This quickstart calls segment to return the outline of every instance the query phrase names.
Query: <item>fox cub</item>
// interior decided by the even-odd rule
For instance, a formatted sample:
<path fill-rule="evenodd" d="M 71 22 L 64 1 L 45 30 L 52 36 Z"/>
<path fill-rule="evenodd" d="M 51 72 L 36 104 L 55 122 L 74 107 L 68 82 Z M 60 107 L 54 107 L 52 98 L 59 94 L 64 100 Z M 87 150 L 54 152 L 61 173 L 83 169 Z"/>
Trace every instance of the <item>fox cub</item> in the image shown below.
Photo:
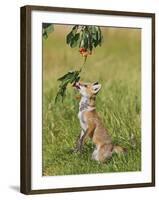
<path fill-rule="evenodd" d="M 114 152 L 116 153 L 120 153 L 125 151 L 125 149 L 119 146 L 115 146 L 112 144 L 112 140 L 107 130 L 103 125 L 101 120 L 96 111 L 95 102 L 97 93 L 98 93 L 101 88 L 101 84 L 97 83 L 99 82 L 92 83 L 75 82 L 74 86 L 79 92 L 81 96 L 81 99 L 79 105 L 79 111 L 78 116 L 80 123 L 81 129 L 81 133 L 77 142 L 77 144 L 74 150 L 76 152 L 80 151 L 81 153 L 82 147 L 87 137 L 90 137 L 95 145 L 96 145 L 96 147 L 92 155 L 92 159 L 102 162 L 111 157 Z"/>

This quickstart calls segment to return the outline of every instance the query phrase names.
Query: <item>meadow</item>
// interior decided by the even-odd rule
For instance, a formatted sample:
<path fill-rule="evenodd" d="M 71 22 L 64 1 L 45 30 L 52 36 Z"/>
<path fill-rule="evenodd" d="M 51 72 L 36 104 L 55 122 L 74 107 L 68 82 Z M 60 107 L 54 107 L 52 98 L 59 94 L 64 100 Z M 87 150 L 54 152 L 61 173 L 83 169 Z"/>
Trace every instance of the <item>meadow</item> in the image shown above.
<path fill-rule="evenodd" d="M 64 74 L 73 69 L 78 70 L 83 62 L 83 58 L 79 53 L 77 48 L 70 48 L 66 43 L 66 35 L 72 27 L 68 26 L 56 25 L 53 32 L 49 34 L 49 38 L 43 40 L 43 145 L 43 176 L 80 174 L 99 173 L 116 172 L 141 171 L 141 107 L 141 86 L 140 82 L 141 70 L 141 29 L 109 28 L 102 28 L 102 32 L 104 37 L 104 41 L 101 47 L 97 47 L 88 58 L 85 66 L 81 74 L 81 80 L 88 82 L 93 82 L 97 81 L 103 85 L 97 97 L 96 102 L 97 109 L 112 138 L 114 144 L 117 144 L 127 148 L 127 153 L 120 155 L 114 154 L 108 162 L 102 163 L 98 163 L 90 158 L 94 148 L 94 144 L 89 140 L 85 144 L 82 154 L 78 153 L 70 153 L 70 151 L 75 145 L 76 140 L 80 133 L 80 124 L 77 116 L 78 112 L 78 107 L 79 101 L 77 92 L 70 85 L 67 91 L 67 95 L 63 103 L 59 101 L 55 104 L 54 100 L 57 92 L 59 83 L 57 79 Z"/>

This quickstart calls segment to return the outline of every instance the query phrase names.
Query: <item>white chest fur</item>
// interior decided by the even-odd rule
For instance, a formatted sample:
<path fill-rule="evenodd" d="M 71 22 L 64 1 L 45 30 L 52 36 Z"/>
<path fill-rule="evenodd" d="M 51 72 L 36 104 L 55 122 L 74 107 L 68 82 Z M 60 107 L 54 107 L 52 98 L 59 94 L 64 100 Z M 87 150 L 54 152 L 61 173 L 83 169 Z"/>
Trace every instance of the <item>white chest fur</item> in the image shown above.
<path fill-rule="evenodd" d="M 82 97 L 80 103 L 79 104 L 79 108 L 78 119 L 79 117 L 81 127 L 83 131 L 86 131 L 87 127 L 87 122 L 84 116 L 84 112 L 88 109 L 88 99 L 86 97 Z"/>
<path fill-rule="evenodd" d="M 80 111 L 78 114 L 78 119 L 79 117 L 81 127 L 83 131 L 86 131 L 87 127 L 87 123 L 85 118 L 84 117 L 84 111 Z"/>

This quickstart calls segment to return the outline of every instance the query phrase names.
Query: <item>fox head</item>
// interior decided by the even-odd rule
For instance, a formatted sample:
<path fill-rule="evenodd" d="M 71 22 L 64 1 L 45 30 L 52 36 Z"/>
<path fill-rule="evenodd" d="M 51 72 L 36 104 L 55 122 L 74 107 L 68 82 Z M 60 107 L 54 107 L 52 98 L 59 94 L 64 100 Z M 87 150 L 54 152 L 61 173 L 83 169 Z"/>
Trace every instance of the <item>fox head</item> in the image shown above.
<path fill-rule="evenodd" d="M 88 97 L 88 98 L 92 97 L 92 96 L 97 94 L 101 88 L 101 84 L 97 83 L 99 82 L 91 83 L 86 83 L 80 82 L 76 82 L 74 85 L 74 87 L 76 87 L 80 94 L 84 97 Z"/>

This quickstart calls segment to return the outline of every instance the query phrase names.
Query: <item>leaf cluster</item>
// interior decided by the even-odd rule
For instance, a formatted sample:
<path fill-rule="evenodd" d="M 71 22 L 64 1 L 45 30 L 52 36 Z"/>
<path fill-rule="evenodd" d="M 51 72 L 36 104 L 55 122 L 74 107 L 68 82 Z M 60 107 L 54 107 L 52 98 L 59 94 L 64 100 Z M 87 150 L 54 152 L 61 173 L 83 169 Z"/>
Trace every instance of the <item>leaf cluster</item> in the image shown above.
<path fill-rule="evenodd" d="M 72 29 L 68 34 L 66 37 L 66 43 L 72 48 L 76 47 L 83 48 L 90 51 L 91 52 L 93 48 L 95 48 L 102 45 L 103 39 L 102 33 L 100 27 L 96 26 L 86 26 L 74 25 Z"/>
<path fill-rule="evenodd" d="M 64 98 L 66 95 L 66 89 L 68 85 L 68 84 L 72 84 L 73 85 L 77 82 L 78 82 L 80 78 L 79 73 L 80 75 L 81 70 L 77 71 L 70 71 L 58 79 L 58 81 L 60 81 L 59 89 L 58 90 L 57 94 L 55 98 L 55 103 L 60 99 L 61 99 L 63 103 Z"/>

